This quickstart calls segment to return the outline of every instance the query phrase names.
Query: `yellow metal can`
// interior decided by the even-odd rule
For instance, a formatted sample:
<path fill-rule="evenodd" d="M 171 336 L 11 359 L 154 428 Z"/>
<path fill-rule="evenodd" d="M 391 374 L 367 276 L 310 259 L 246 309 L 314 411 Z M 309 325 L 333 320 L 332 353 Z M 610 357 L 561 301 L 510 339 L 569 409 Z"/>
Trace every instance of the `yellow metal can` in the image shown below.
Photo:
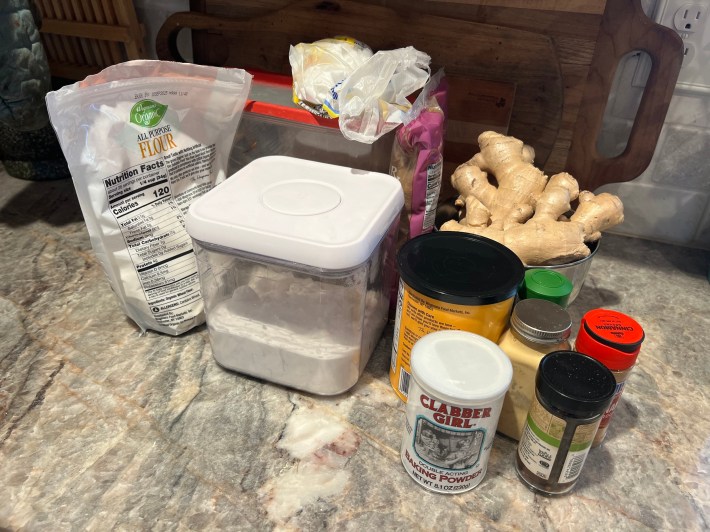
<path fill-rule="evenodd" d="M 390 382 L 397 395 L 406 403 L 411 375 L 410 361 L 412 348 L 417 341 L 428 333 L 441 330 L 459 330 L 475 333 L 496 343 L 507 326 L 516 293 L 524 277 L 524 266 L 518 257 L 506 247 L 492 240 L 472 234 L 453 232 L 435 232 L 418 236 L 402 246 L 397 257 L 400 282 L 397 300 L 390 371 Z"/>

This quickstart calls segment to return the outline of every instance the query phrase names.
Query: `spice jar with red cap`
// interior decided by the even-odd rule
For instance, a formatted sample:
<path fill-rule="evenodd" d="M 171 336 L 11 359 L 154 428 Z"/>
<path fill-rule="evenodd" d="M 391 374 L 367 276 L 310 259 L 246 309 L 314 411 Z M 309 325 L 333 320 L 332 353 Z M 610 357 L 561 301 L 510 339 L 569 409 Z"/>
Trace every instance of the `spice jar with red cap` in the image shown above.
<path fill-rule="evenodd" d="M 575 343 L 575 349 L 594 358 L 602 363 L 611 370 L 616 380 L 616 388 L 612 401 L 603 415 L 592 445 L 594 447 L 600 445 L 603 441 L 613 413 L 619 401 L 627 379 L 636 362 L 645 334 L 640 324 L 630 317 L 620 312 L 606 309 L 595 309 L 586 313 L 582 319 Z"/>

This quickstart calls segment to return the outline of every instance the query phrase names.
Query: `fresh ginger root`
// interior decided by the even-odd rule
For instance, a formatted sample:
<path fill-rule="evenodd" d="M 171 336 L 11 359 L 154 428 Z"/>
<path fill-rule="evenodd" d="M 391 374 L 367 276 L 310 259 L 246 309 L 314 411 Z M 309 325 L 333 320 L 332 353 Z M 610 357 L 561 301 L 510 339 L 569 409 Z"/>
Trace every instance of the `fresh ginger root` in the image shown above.
<path fill-rule="evenodd" d="M 617 196 L 606 193 L 595 195 L 587 190 L 580 193 L 577 181 L 565 171 L 549 178 L 533 165 L 534 151 L 520 140 L 487 130 L 478 137 L 480 151 L 472 159 L 458 167 L 452 176 L 452 184 L 460 194 L 456 202 L 462 215 L 459 221 L 451 220 L 442 225 L 441 230 L 469 232 L 496 240 L 511 249 L 527 266 L 562 264 L 583 258 L 591 254 L 587 244 L 601 238 L 601 232 L 623 221 L 623 205 Z M 571 202 L 579 200 L 579 207 L 569 219 L 564 215 L 572 210 Z M 494 176 L 497 186 L 489 182 L 489 176 Z"/>

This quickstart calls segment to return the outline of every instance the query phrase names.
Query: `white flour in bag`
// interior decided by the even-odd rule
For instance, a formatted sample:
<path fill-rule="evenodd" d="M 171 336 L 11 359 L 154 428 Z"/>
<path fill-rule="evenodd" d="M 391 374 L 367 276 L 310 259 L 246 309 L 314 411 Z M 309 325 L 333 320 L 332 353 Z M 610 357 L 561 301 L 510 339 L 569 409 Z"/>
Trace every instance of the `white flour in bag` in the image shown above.
<path fill-rule="evenodd" d="M 191 240 L 184 228 L 183 216 L 192 202 L 224 179 L 230 148 L 250 88 L 251 76 L 243 70 L 158 61 L 138 60 L 112 66 L 82 81 L 47 94 L 46 100 L 50 118 L 69 166 L 93 248 L 125 312 L 140 328 L 176 335 L 204 322 L 203 303 Z"/>

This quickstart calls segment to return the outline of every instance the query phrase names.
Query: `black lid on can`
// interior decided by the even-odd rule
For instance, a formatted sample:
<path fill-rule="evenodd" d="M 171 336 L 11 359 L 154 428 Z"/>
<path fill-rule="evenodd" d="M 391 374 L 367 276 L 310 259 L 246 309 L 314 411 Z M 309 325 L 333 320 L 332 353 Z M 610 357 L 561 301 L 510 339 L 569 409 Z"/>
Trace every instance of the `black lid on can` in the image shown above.
<path fill-rule="evenodd" d="M 524 277 L 524 266 L 516 254 L 502 244 L 487 238 L 467 233 L 446 231 L 440 231 L 417 236 L 404 244 L 397 255 L 398 270 L 403 281 L 414 290 L 425 296 L 447 303 L 465 305 L 484 305 L 497 303 L 514 297 Z"/>
<path fill-rule="evenodd" d="M 603 413 L 611 402 L 616 386 L 616 381 L 611 371 L 601 363 L 593 358 L 575 351 L 554 351 L 544 356 L 540 362 L 536 379 L 536 386 L 541 397 L 552 406 L 577 418 L 588 418 Z"/>

